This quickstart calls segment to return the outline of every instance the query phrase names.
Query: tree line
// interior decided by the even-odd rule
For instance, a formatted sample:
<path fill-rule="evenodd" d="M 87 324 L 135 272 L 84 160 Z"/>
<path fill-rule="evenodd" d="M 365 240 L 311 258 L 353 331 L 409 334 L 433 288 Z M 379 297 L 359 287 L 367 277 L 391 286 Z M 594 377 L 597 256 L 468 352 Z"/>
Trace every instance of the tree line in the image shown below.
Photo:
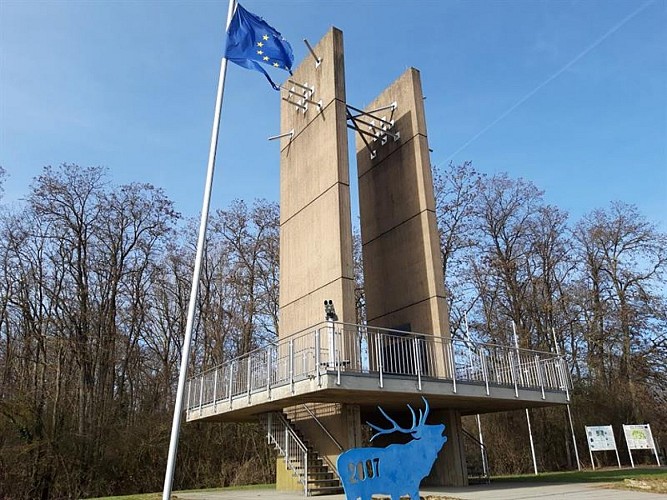
<path fill-rule="evenodd" d="M 1 206 L 0 228 L 0 498 L 71 498 L 161 490 L 192 276 L 197 224 L 180 216 L 162 189 L 146 184 L 112 185 L 104 168 L 66 165 L 43 168 L 22 204 Z M 656 437 L 667 444 L 667 397 L 666 279 L 667 238 L 631 205 L 615 202 L 572 223 L 564 211 L 545 202 L 543 193 L 529 181 L 505 175 L 484 176 L 467 163 L 434 169 L 437 217 L 453 335 L 508 344 L 515 323 L 521 347 L 553 351 L 555 341 L 566 357 L 574 385 L 572 410 L 580 435 L 585 423 L 652 423 Z M 223 362 L 278 338 L 279 208 L 275 202 L 256 200 L 251 203 L 236 201 L 211 216 L 201 280 L 190 363 L 191 372 Z M 186 488 L 274 481 L 275 457 L 256 424 L 184 424 L 174 486 Z M 530 470 L 520 415 L 502 414 L 482 417 L 494 473 Z M 545 470 L 572 467 L 572 448 L 562 410 L 532 410 L 540 464 Z M 358 316 L 363 321 L 362 261 L 357 243 L 355 252 Z M 587 449 L 581 435 L 580 454 Z"/>

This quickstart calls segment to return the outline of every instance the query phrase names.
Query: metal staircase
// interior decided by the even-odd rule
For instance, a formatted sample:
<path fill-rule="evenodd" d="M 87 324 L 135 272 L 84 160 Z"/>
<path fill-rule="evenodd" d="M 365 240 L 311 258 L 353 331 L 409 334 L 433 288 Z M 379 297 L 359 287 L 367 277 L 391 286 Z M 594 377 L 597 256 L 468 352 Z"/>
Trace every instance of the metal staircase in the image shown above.
<path fill-rule="evenodd" d="M 314 448 L 310 446 L 296 427 L 283 412 L 272 412 L 264 415 L 262 419 L 267 430 L 267 436 L 269 443 L 273 445 L 284 459 L 286 466 L 292 473 L 299 483 L 303 485 L 304 495 L 333 494 L 342 492 L 342 486 L 334 465 L 329 462 L 325 457 L 320 456 Z"/>

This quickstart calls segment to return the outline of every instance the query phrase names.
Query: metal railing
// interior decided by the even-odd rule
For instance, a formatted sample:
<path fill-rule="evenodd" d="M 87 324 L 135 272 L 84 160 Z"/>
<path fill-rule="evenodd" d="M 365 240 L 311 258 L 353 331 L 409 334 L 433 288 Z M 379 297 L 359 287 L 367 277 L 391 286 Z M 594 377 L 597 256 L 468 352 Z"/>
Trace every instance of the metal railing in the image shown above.
<path fill-rule="evenodd" d="M 326 322 L 278 342 L 256 350 L 193 376 L 189 381 L 186 408 L 189 418 L 201 415 L 203 409 L 212 406 L 215 414 L 220 405 L 231 407 L 233 402 L 246 397 L 249 403 L 255 393 L 271 393 L 272 388 L 288 386 L 294 391 L 295 384 L 304 379 L 315 379 L 320 387 L 323 375 L 334 374 L 339 384 L 341 374 L 361 374 L 377 378 L 379 388 L 383 388 L 386 378 L 414 378 L 417 390 L 422 390 L 423 380 L 446 380 L 452 382 L 452 391 L 456 393 L 461 383 L 482 385 L 488 396 L 496 386 L 513 388 L 517 398 L 521 389 L 540 390 L 544 400 L 546 391 L 565 392 L 568 402 L 570 383 L 564 359 L 558 354 L 483 343 L 476 343 L 437 336 L 377 328 L 363 325 Z"/>
<path fill-rule="evenodd" d="M 281 413 L 273 412 L 266 415 L 267 438 L 269 443 L 275 446 L 283 457 L 286 465 L 296 476 L 299 482 L 303 483 L 305 496 L 309 495 L 308 480 L 308 451 L 305 444 L 294 431 L 289 423 Z"/>

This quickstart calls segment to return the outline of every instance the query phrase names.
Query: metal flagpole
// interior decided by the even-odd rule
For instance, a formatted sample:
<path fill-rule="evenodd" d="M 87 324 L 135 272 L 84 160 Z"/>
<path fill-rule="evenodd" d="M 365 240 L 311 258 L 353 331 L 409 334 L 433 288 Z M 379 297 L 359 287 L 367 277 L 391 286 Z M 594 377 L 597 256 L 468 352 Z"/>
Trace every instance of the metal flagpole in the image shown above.
<path fill-rule="evenodd" d="M 227 58 L 223 56 L 221 60 L 210 146 L 207 171 L 198 238 L 186 327 L 183 345 L 176 399 L 174 410 L 169 450 L 163 490 L 163 500 L 169 500 L 171 495 L 177 448 L 180 430 L 184 388 L 186 380 L 190 349 L 201 267 L 204 250 L 213 177 L 214 172 L 220 121 L 227 65 Z M 236 7 L 236 0 L 230 0 L 225 33 L 228 29 Z"/>

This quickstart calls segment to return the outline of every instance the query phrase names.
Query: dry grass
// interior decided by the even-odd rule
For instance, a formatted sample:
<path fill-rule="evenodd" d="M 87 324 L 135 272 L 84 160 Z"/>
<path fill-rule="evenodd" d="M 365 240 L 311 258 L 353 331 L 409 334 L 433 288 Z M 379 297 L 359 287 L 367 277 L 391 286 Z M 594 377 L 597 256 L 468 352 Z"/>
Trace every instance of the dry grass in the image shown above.
<path fill-rule="evenodd" d="M 657 478 L 645 477 L 643 478 L 634 478 L 626 479 L 621 483 L 611 484 L 608 488 L 640 491 L 655 493 L 660 493 L 667 494 L 667 479 L 663 478 Z"/>

